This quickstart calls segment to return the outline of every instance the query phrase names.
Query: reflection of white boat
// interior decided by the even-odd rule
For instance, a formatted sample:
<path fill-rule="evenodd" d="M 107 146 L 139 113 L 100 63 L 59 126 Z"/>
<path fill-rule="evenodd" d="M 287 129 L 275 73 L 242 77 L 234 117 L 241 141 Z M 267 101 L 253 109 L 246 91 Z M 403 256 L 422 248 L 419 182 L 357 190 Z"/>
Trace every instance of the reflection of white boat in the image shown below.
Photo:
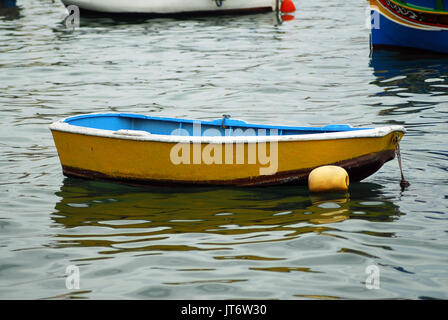
<path fill-rule="evenodd" d="M 82 10 L 109 13 L 136 13 L 159 14 L 199 13 L 222 13 L 243 12 L 274 11 L 277 0 L 130 0 L 126 1 L 120 0 L 61 0 L 66 6 L 71 5 L 76 5 Z"/>

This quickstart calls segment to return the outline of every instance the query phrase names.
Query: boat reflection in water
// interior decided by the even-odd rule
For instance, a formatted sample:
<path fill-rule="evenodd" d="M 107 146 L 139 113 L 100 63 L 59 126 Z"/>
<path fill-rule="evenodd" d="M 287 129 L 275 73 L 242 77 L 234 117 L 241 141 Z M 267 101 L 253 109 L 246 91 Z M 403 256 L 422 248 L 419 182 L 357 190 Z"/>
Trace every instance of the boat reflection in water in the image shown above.
<path fill-rule="evenodd" d="M 414 93 L 429 93 L 432 91 L 441 90 L 447 92 L 447 88 L 442 86 L 438 87 L 434 86 L 434 82 L 446 82 L 448 74 L 448 56 L 443 54 L 409 51 L 405 49 L 400 50 L 374 49 L 371 52 L 370 66 L 374 69 L 374 75 L 378 78 L 374 83 L 381 87 L 386 87 L 390 86 L 391 81 L 401 88 L 405 88 Z"/>
<path fill-rule="evenodd" d="M 401 213 L 393 203 L 382 199 L 381 186 L 369 183 L 354 184 L 350 194 L 330 194 L 311 196 L 305 187 L 227 188 L 162 188 L 158 187 L 140 188 L 105 182 L 89 181 L 73 178 L 65 178 L 61 190 L 57 194 L 61 199 L 56 205 L 52 218 L 55 224 L 61 225 L 53 245 L 57 247 L 96 247 L 88 254 L 114 254 L 126 252 L 152 252 L 201 250 L 218 250 L 250 243 L 271 243 L 275 241 L 287 241 L 308 233 L 322 233 L 336 230 L 338 223 L 348 219 L 360 219 L 385 222 L 394 221 Z"/>
<path fill-rule="evenodd" d="M 444 96 L 448 95 L 448 56 L 443 54 L 402 50 L 395 50 L 375 49 L 371 51 L 370 67 L 373 67 L 373 75 L 377 78 L 370 83 L 375 85 L 382 89 L 374 95 L 378 97 L 378 103 L 374 105 L 387 106 L 386 109 L 380 112 L 381 115 L 392 114 L 410 114 L 417 113 L 436 106 L 445 101 Z M 417 119 L 410 119 L 412 123 Z M 388 96 L 392 100 L 386 100 Z M 406 123 L 409 129 L 410 123 Z"/>
<path fill-rule="evenodd" d="M 21 8 L 17 5 L 16 0 L 0 0 L 0 19 L 3 20 L 11 20 L 18 19 L 21 17 L 20 12 Z"/>

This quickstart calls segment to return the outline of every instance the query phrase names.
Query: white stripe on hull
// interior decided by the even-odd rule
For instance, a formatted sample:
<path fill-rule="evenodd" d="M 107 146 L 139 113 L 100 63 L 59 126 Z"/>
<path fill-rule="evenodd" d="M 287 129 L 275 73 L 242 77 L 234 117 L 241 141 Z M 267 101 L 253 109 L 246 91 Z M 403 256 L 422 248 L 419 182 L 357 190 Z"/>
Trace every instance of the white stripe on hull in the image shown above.
<path fill-rule="evenodd" d="M 215 0 L 126 0 L 62 0 L 65 6 L 75 5 L 82 9 L 101 12 L 114 13 L 146 13 L 165 14 L 189 12 L 219 11 L 238 10 L 246 10 L 264 8 L 270 8 L 275 11 L 276 0 L 222 0 L 222 7 L 218 7 Z"/>

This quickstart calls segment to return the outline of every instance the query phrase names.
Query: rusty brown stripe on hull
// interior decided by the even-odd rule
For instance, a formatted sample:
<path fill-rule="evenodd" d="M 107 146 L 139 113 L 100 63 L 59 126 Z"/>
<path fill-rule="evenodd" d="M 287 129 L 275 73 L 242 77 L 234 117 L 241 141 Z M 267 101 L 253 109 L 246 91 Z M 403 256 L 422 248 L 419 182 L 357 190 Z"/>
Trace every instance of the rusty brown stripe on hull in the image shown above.
<path fill-rule="evenodd" d="M 309 174 L 313 168 L 286 172 L 280 172 L 276 174 L 234 180 L 222 181 L 213 180 L 205 181 L 188 181 L 170 180 L 148 179 L 133 179 L 114 177 L 99 172 L 65 166 L 63 166 L 63 172 L 65 176 L 84 178 L 94 180 L 105 180 L 140 186 L 147 185 L 182 185 L 211 186 L 265 186 L 287 184 L 302 185 L 306 185 Z M 351 182 L 357 182 L 362 180 L 379 170 L 385 162 L 392 160 L 395 156 L 395 150 L 387 150 L 372 154 L 367 155 L 331 164 L 346 168 Z"/>

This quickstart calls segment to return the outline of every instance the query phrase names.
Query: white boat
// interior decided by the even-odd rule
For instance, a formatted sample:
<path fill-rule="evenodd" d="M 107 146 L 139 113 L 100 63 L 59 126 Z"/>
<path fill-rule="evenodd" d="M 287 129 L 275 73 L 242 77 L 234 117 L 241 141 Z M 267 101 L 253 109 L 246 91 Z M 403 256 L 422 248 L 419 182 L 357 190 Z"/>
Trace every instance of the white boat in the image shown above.
<path fill-rule="evenodd" d="M 82 10 L 105 13 L 129 13 L 160 14 L 160 15 L 171 14 L 194 13 L 210 13 L 214 14 L 219 13 L 257 12 L 264 11 L 275 11 L 277 0 L 162 0 L 94 0 L 61 0 L 65 6 L 74 5 L 78 7 Z"/>

